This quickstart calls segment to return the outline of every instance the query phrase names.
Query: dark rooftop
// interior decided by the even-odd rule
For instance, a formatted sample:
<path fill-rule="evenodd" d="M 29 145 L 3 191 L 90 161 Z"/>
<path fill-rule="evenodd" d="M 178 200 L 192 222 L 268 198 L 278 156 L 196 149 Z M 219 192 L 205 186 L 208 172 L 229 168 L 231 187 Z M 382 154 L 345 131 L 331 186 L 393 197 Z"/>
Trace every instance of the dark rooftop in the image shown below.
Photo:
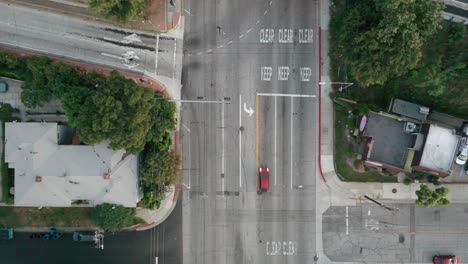
<path fill-rule="evenodd" d="M 412 135 L 404 132 L 403 127 L 405 122 L 399 121 L 395 119 L 372 112 L 370 112 L 367 127 L 364 133 L 365 136 L 372 137 L 374 141 L 369 159 L 401 168 L 403 168 L 406 160 L 406 153 L 412 142 Z"/>
<path fill-rule="evenodd" d="M 449 115 L 434 111 L 429 114 L 428 119 L 432 121 L 444 124 L 449 125 L 455 128 L 461 128 L 465 120 Z"/>
<path fill-rule="evenodd" d="M 420 112 L 421 108 L 425 108 L 429 110 L 427 107 L 416 104 L 398 99 L 393 99 L 391 103 L 391 107 L 390 112 L 396 113 L 397 114 L 408 117 L 418 120 L 422 121 L 426 119 L 427 115 Z"/>

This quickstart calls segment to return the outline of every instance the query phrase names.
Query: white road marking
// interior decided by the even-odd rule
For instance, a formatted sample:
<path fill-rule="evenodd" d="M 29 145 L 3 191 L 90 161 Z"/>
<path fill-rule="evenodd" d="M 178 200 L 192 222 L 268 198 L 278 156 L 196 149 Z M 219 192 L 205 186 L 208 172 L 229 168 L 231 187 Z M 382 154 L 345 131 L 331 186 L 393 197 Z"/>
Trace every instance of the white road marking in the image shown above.
<path fill-rule="evenodd" d="M 128 44 L 133 42 L 137 42 L 141 43 L 142 42 L 138 35 L 134 33 L 132 34 L 127 36 L 122 39 L 124 40 L 120 41 L 125 44 Z"/>
<path fill-rule="evenodd" d="M 203 54 L 203 52 L 198 52 L 197 55 L 199 55 Z"/>
<path fill-rule="evenodd" d="M 346 226 L 346 235 L 349 235 L 349 226 L 348 211 L 349 209 L 347 205 L 346 207 L 346 214 L 345 218 Z"/>
<path fill-rule="evenodd" d="M 375 231 L 379 230 L 379 221 L 374 219 L 365 219 L 365 229 L 371 231 Z"/>
<path fill-rule="evenodd" d="M 190 16 L 194 15 L 188 11 L 189 10 L 183 9 L 189 16 Z"/>
<path fill-rule="evenodd" d="M 313 98 L 317 97 L 315 95 L 297 94 L 291 94 L 273 93 L 256 93 L 256 95 L 260 96 L 264 96 L 281 97 L 296 97 L 309 98 Z"/>
<path fill-rule="evenodd" d="M 239 39 L 243 38 L 244 36 L 244 34 L 241 34 L 239 37 Z"/>
<path fill-rule="evenodd" d="M 182 123 L 183 128 L 184 128 L 190 133 L 191 133 L 190 129 L 184 124 Z M 224 104 L 223 105 L 224 107 Z"/>
<path fill-rule="evenodd" d="M 247 30 L 246 33 L 248 33 L 254 28 L 251 28 Z"/>
<path fill-rule="evenodd" d="M 160 35 L 158 34 L 156 38 L 155 56 L 155 74 L 157 75 L 158 62 L 159 50 L 159 41 Z"/>
<path fill-rule="evenodd" d="M 222 132 L 221 130 L 222 140 L 222 157 L 221 172 L 223 176 L 222 181 L 222 192 L 224 197 L 224 189 L 225 163 L 225 120 L 224 116 L 225 108 L 225 104 L 222 104 L 222 109 L 221 116 L 222 114 L 221 121 L 221 126 Z"/>
<path fill-rule="evenodd" d="M 293 30 L 291 29 L 279 29 L 278 32 L 278 39 L 279 43 L 293 43 Z"/>
<path fill-rule="evenodd" d="M 260 20 L 257 20 L 256 24 L 257 26 L 260 22 Z"/>
<path fill-rule="evenodd" d="M 271 6 L 273 2 L 274 1 L 270 1 L 269 5 Z"/>
<path fill-rule="evenodd" d="M 297 241 L 267 241 L 266 244 L 266 255 L 269 256 L 288 256 L 297 255 L 298 253 L 298 245 Z"/>
<path fill-rule="evenodd" d="M 225 181 L 223 177 L 222 179 L 222 192 L 223 198 L 225 195 Z"/>
<path fill-rule="evenodd" d="M 272 76 L 272 67 L 261 67 L 261 80 L 266 81 L 270 81 Z"/>
<path fill-rule="evenodd" d="M 184 187 L 185 187 L 190 190 L 190 186 L 189 186 L 184 183 L 182 183 Z"/>
<path fill-rule="evenodd" d="M 259 34 L 261 44 L 262 43 L 273 43 L 274 41 L 274 35 L 275 37 L 274 29 L 260 29 Z"/>
<path fill-rule="evenodd" d="M 290 187 L 292 190 L 293 184 L 293 146 L 293 121 L 294 117 L 293 112 L 293 97 L 291 97 L 291 116 L 290 139 L 290 160 L 291 164 L 290 169 Z"/>
<path fill-rule="evenodd" d="M 282 66 L 278 67 L 278 80 L 281 81 L 287 81 L 289 77 L 290 70 L 288 66 Z"/>
<path fill-rule="evenodd" d="M 242 97 L 240 93 L 239 98 L 239 183 L 240 189 L 242 186 L 242 162 L 241 158 L 242 150 L 242 132 L 240 128 L 242 127 L 242 106 L 241 108 L 242 102 Z"/>
<path fill-rule="evenodd" d="M 216 48 L 220 49 L 218 48 L 223 48 L 224 46 L 225 45 L 220 45 Z"/>
<path fill-rule="evenodd" d="M 206 52 L 208 53 L 212 52 L 212 49 L 208 49 Z"/>
<path fill-rule="evenodd" d="M 368 212 L 368 216 L 372 215 L 371 214 L 371 211 L 369 207 Z"/>
<path fill-rule="evenodd" d="M 310 80 L 310 78 L 312 74 L 311 68 L 309 67 L 301 67 L 300 69 L 301 81 L 305 82 L 309 82 Z"/>
<path fill-rule="evenodd" d="M 230 42 L 226 43 L 228 45 L 232 43 L 234 41 L 228 41 Z"/>
<path fill-rule="evenodd" d="M 276 185 L 277 179 L 277 117 L 277 97 L 274 97 L 275 106 L 274 111 L 274 185 Z"/>
<path fill-rule="evenodd" d="M 176 46 L 177 42 L 177 41 L 174 40 L 174 49 L 173 53 L 174 51 L 173 60 L 173 74 L 172 79 L 176 78 L 175 77 L 176 67 L 176 58 L 177 44 Z"/>
<path fill-rule="evenodd" d="M 299 43 L 312 43 L 313 41 L 313 29 L 299 29 Z"/>
<path fill-rule="evenodd" d="M 268 10 L 265 10 L 264 13 L 264 17 L 268 12 Z"/>
<path fill-rule="evenodd" d="M 253 115 L 254 111 L 250 106 L 248 109 L 246 103 L 244 103 L 244 111 L 249 114 L 249 118 L 250 117 Z"/>

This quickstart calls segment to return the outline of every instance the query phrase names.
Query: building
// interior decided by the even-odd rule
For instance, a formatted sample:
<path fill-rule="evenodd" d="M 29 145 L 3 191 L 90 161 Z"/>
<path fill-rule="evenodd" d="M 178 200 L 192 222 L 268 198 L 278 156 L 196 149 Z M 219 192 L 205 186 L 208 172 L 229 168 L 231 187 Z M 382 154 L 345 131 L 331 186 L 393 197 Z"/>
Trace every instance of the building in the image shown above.
<path fill-rule="evenodd" d="M 392 99 L 388 109 L 388 113 L 384 112 L 378 113 L 374 112 L 369 112 L 366 128 L 363 132 L 366 144 L 364 149 L 363 158 L 366 165 L 376 167 L 383 167 L 395 172 L 399 171 L 409 173 L 415 170 L 427 172 L 442 177 L 450 176 L 453 163 L 461 138 L 455 131 L 460 128 L 452 125 L 461 125 L 463 120 L 458 120 L 444 116 L 437 112 L 432 120 L 427 107 L 397 99 Z M 442 123 L 434 120 L 447 120 L 451 122 Z"/>
<path fill-rule="evenodd" d="M 94 146 L 82 145 L 62 145 L 62 128 L 55 123 L 5 123 L 5 159 L 10 169 L 14 169 L 14 206 L 41 207 L 95 206 L 102 203 L 112 203 L 122 205 L 126 207 L 135 207 L 140 198 L 138 183 L 138 165 L 137 156 L 128 154 L 123 150 L 115 151 L 108 149 L 108 142 Z"/>

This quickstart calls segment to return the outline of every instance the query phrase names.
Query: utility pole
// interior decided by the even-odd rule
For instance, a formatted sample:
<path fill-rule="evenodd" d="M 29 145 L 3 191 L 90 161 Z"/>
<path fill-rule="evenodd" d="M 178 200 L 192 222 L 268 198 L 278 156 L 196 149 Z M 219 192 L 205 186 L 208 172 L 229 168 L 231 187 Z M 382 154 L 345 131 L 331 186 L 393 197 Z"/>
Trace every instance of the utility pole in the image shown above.
<path fill-rule="evenodd" d="M 399 209 L 396 208 L 393 208 L 385 205 L 373 199 L 366 195 L 364 195 L 364 197 L 372 202 L 373 202 L 381 207 L 391 211 L 395 211 Z"/>

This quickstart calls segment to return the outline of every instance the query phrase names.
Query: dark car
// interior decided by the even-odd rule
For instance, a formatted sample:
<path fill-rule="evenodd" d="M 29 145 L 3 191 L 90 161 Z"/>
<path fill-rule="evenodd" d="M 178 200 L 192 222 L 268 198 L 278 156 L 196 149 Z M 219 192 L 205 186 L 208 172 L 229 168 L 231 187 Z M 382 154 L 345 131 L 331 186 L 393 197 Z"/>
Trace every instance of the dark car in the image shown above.
<path fill-rule="evenodd" d="M 4 82 L 6 81 L 0 80 L 0 93 L 6 93 L 8 90 L 8 83 Z"/>
<path fill-rule="evenodd" d="M 259 170 L 259 193 L 266 192 L 269 190 L 269 168 L 267 167 L 261 167 Z"/>
<path fill-rule="evenodd" d="M 96 235 L 93 233 L 88 233 L 74 232 L 73 235 L 73 240 L 75 241 L 84 242 L 88 242 L 95 241 L 96 239 Z"/>
<path fill-rule="evenodd" d="M 458 264 L 458 259 L 456 256 L 452 255 L 438 255 L 433 257 L 433 263 L 436 264 Z"/>

